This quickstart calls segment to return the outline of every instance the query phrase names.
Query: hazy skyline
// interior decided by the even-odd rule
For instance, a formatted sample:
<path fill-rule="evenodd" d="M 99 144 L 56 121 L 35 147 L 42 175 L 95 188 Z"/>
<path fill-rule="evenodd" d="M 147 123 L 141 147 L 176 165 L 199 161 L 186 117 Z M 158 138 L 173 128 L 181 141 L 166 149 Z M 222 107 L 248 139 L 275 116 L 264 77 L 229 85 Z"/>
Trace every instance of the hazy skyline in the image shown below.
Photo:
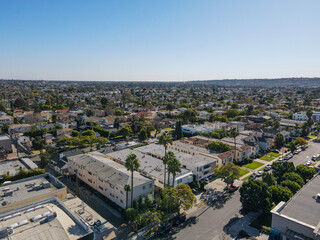
<path fill-rule="evenodd" d="M 299 1 L 295 0 L 277 1 L 273 0 L 263 1 L 230 1 L 220 0 L 192 1 L 186 0 L 134 1 L 13 1 L 0 1 L 0 78 L 5 79 L 83 80 L 127 81 L 144 81 L 148 80 L 169 81 L 220 79 L 301 77 L 320 77 L 320 34 L 319 30 L 320 20 L 320 1 Z"/>

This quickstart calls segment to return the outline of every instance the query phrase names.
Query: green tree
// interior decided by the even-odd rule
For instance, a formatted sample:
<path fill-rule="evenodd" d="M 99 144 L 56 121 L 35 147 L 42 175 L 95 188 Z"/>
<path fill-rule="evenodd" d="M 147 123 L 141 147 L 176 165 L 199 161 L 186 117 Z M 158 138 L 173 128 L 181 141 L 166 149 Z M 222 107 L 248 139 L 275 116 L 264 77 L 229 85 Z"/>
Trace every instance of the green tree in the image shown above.
<path fill-rule="evenodd" d="M 226 116 L 229 118 L 235 118 L 235 117 L 240 115 L 238 111 L 235 109 L 228 109 L 226 112 Z"/>
<path fill-rule="evenodd" d="M 268 173 L 264 173 L 262 176 L 262 181 L 264 182 L 269 186 L 276 185 L 277 182 L 276 181 L 273 175 L 274 174 Z"/>
<path fill-rule="evenodd" d="M 13 104 L 14 108 L 20 108 L 18 109 L 28 110 L 28 105 L 23 98 L 19 97 L 18 97 Z"/>
<path fill-rule="evenodd" d="M 114 114 L 116 115 L 114 116 L 122 116 L 123 114 L 121 110 L 117 109 L 116 109 Z"/>
<path fill-rule="evenodd" d="M 280 185 L 284 187 L 286 187 L 290 189 L 293 194 L 295 194 L 301 187 L 302 186 L 297 183 L 293 181 L 289 180 L 285 180 L 283 181 L 282 181 Z"/>
<path fill-rule="evenodd" d="M 239 107 L 237 103 L 232 103 L 231 105 L 231 109 L 238 109 Z"/>
<path fill-rule="evenodd" d="M 96 136 L 94 131 L 92 130 L 87 130 L 81 133 L 83 134 L 80 135 L 84 136 L 95 137 Z"/>
<path fill-rule="evenodd" d="M 5 112 L 7 112 L 7 107 L 2 100 L 1 102 L 0 100 L 0 111 Z"/>
<path fill-rule="evenodd" d="M 265 213 L 266 212 L 270 211 L 272 204 L 272 196 L 269 190 L 269 188 L 267 184 L 259 180 L 252 180 L 252 179 L 248 181 L 243 183 L 242 187 L 240 189 L 240 200 L 244 209 L 251 211 L 258 211 L 262 209 Z"/>
<path fill-rule="evenodd" d="M 275 130 L 279 128 L 280 127 L 280 123 L 279 120 L 275 119 L 272 124 L 272 128 Z"/>
<path fill-rule="evenodd" d="M 283 175 L 288 172 L 295 172 L 295 168 L 293 163 L 292 162 L 288 162 L 280 163 L 276 162 L 274 163 L 273 164 L 273 174 L 278 183 L 281 181 Z"/>
<path fill-rule="evenodd" d="M 167 133 L 162 133 L 164 134 L 160 135 L 159 140 L 159 144 L 163 145 L 165 149 L 165 155 L 163 159 L 161 160 L 163 160 L 164 168 L 164 188 L 166 184 L 166 175 L 167 169 L 166 169 L 168 161 L 167 154 L 167 150 L 168 146 L 172 144 L 172 139 L 171 135 L 170 135 Z"/>
<path fill-rule="evenodd" d="M 141 129 L 141 130 L 138 135 L 139 141 L 144 142 L 148 137 L 148 136 L 147 132 L 145 128 Z"/>
<path fill-rule="evenodd" d="M 290 150 L 292 154 L 297 148 L 295 143 L 294 142 L 290 142 L 288 146 L 288 147 Z"/>
<path fill-rule="evenodd" d="M 45 168 L 51 161 L 51 156 L 52 158 L 51 154 L 50 154 L 46 152 L 44 153 L 40 153 L 40 164 L 42 168 Z"/>
<path fill-rule="evenodd" d="M 126 184 L 124 187 L 124 189 L 126 192 L 126 209 L 128 206 L 128 193 L 131 189 L 130 185 Z"/>
<path fill-rule="evenodd" d="M 282 134 L 281 133 L 277 133 L 275 137 L 275 145 L 277 149 L 280 149 L 284 144 L 284 138 Z"/>
<path fill-rule="evenodd" d="M 236 161 L 236 151 L 237 153 L 236 146 L 236 139 L 239 134 L 239 132 L 237 128 L 232 128 L 230 132 L 230 136 L 234 139 L 234 161 Z"/>
<path fill-rule="evenodd" d="M 133 177 L 134 171 L 136 171 L 138 170 L 140 165 L 137 156 L 134 154 L 129 154 L 126 159 L 125 166 L 127 170 L 131 172 L 131 208 L 133 205 Z"/>
<path fill-rule="evenodd" d="M 269 190 L 272 196 L 272 202 L 276 204 L 277 204 L 282 201 L 288 201 L 293 195 L 290 189 L 286 187 L 284 187 L 280 185 L 273 185 L 269 187 Z"/>
<path fill-rule="evenodd" d="M 175 179 L 177 173 L 181 173 L 181 164 L 179 160 L 176 157 L 173 152 L 169 151 L 167 155 L 168 155 L 168 185 L 169 187 L 170 183 L 169 179 L 170 173 L 171 173 L 173 177 L 172 186 L 173 187 L 174 187 Z"/>
<path fill-rule="evenodd" d="M 124 137 L 124 138 L 128 138 L 127 137 L 132 135 L 132 130 L 130 126 L 131 125 L 126 124 L 126 125 L 121 128 L 121 129 L 117 131 L 117 135 L 119 136 L 120 135 Z"/>
<path fill-rule="evenodd" d="M 226 164 L 220 167 L 221 166 L 217 166 L 215 169 L 215 174 L 217 177 L 222 179 L 227 185 L 228 186 L 232 184 L 233 184 L 234 180 L 239 178 L 241 176 L 240 171 L 240 167 L 231 163 L 226 163 Z"/>
<path fill-rule="evenodd" d="M 118 130 L 120 126 L 120 122 L 119 118 L 115 118 L 113 127 L 117 129 Z"/>
<path fill-rule="evenodd" d="M 225 143 L 218 141 L 214 141 L 210 143 L 205 147 L 208 149 L 214 151 L 223 152 L 230 151 L 231 149 L 229 145 Z"/>
<path fill-rule="evenodd" d="M 72 130 L 72 137 L 79 137 L 79 132 L 75 130 Z"/>
<path fill-rule="evenodd" d="M 292 172 L 289 172 L 285 173 L 282 177 L 282 181 L 289 180 L 293 181 L 297 183 L 301 186 L 303 186 L 305 183 L 303 179 L 298 173 Z"/>
<path fill-rule="evenodd" d="M 188 109 L 184 111 L 179 115 L 180 119 L 181 117 L 183 121 L 183 123 L 189 123 L 189 122 L 193 123 L 198 121 L 197 114 L 196 110 L 190 109 Z"/>
<path fill-rule="evenodd" d="M 182 124 L 180 120 L 176 123 L 175 136 L 176 134 L 176 139 L 178 140 L 182 138 L 183 136 L 182 128 Z"/>
<path fill-rule="evenodd" d="M 298 165 L 296 168 L 296 173 L 297 173 L 303 178 L 304 182 L 306 182 L 313 178 L 313 177 L 316 173 L 316 171 L 313 167 L 309 167 L 304 165 Z"/>
<path fill-rule="evenodd" d="M 307 145 L 308 144 L 306 140 L 303 138 L 301 137 L 299 137 L 296 139 L 296 143 L 300 145 Z"/>
<path fill-rule="evenodd" d="M 108 99 L 106 97 L 102 97 L 100 100 L 101 105 L 105 106 L 106 105 L 108 104 Z"/>

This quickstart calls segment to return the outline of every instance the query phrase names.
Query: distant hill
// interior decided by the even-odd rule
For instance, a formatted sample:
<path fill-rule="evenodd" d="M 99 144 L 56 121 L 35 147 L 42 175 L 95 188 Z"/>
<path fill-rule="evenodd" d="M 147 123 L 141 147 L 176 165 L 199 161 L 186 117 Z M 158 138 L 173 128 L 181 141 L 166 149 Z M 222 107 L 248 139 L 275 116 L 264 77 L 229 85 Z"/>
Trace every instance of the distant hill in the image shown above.
<path fill-rule="evenodd" d="M 287 87 L 299 87 L 316 88 L 320 87 L 320 78 L 316 77 L 318 78 L 289 78 L 267 79 L 238 79 L 216 80 L 194 81 L 190 81 L 193 83 L 207 84 L 211 84 L 219 86 L 237 87 L 241 86 L 254 87 L 278 87 L 282 86 Z"/>

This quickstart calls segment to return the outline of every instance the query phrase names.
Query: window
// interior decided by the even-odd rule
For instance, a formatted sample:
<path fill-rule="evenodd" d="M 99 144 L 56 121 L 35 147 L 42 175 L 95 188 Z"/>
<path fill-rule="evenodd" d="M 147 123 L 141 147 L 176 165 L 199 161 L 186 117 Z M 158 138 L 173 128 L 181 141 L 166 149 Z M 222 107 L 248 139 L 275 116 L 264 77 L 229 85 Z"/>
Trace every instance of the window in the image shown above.
<path fill-rule="evenodd" d="M 112 189 L 114 189 L 114 186 L 111 184 L 109 184 Z"/>
<path fill-rule="evenodd" d="M 93 175 L 92 174 L 89 170 L 88 173 L 89 175 Z"/>
<path fill-rule="evenodd" d="M 92 180 L 90 179 L 87 180 L 91 183 L 92 183 Z"/>
<path fill-rule="evenodd" d="M 100 185 L 99 188 L 99 189 L 104 190 Z"/>
<path fill-rule="evenodd" d="M 177 182 L 178 184 L 182 183 L 182 179 L 178 179 Z"/>
<path fill-rule="evenodd" d="M 120 202 L 123 203 L 123 200 L 121 198 Z"/>
<path fill-rule="evenodd" d="M 123 195 L 124 194 L 123 191 L 120 190 L 120 193 Z"/>
<path fill-rule="evenodd" d="M 149 187 L 152 188 L 152 183 L 151 184 L 150 182 Z"/>
<path fill-rule="evenodd" d="M 145 190 L 145 186 L 143 186 L 143 190 Z"/>

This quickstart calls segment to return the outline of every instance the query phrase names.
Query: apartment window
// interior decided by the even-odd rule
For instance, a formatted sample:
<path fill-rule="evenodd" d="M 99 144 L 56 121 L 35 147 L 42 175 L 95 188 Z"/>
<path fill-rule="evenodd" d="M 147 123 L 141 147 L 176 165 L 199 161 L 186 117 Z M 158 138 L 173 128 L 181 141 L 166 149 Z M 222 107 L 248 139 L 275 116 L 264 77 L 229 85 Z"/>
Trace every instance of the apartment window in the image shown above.
<path fill-rule="evenodd" d="M 177 182 L 178 184 L 182 183 L 182 179 L 178 179 Z"/>
<path fill-rule="evenodd" d="M 92 183 L 92 180 L 90 179 L 87 180 L 91 183 Z"/>
<path fill-rule="evenodd" d="M 120 190 L 120 193 L 123 195 L 124 194 L 123 191 Z"/>
<path fill-rule="evenodd" d="M 104 190 L 100 185 L 99 188 L 99 189 Z"/>
<path fill-rule="evenodd" d="M 145 190 L 145 186 L 143 186 L 143 190 Z"/>
<path fill-rule="evenodd" d="M 152 188 L 152 183 L 151 184 L 150 182 L 149 187 Z"/>
<path fill-rule="evenodd" d="M 120 202 L 123 203 L 123 200 L 121 198 Z"/>
<path fill-rule="evenodd" d="M 114 189 L 114 186 L 111 184 L 109 184 L 112 189 Z"/>

